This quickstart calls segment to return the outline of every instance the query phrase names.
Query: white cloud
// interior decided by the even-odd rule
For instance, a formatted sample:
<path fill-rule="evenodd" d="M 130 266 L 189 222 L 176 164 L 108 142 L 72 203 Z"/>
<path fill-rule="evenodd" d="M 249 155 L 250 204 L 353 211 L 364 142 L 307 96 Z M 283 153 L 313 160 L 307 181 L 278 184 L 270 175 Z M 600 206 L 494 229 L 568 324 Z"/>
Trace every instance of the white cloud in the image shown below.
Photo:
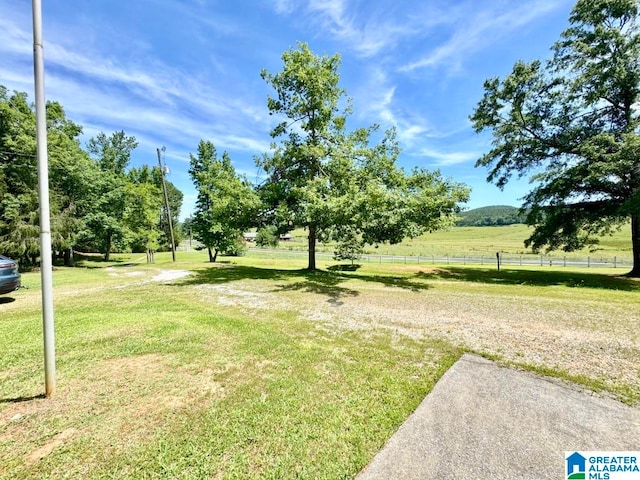
<path fill-rule="evenodd" d="M 109 58 L 103 58 L 98 51 L 91 55 L 84 55 L 75 51 L 71 51 L 60 45 L 54 43 L 48 45 L 46 49 L 46 58 L 48 63 L 72 71 L 77 74 L 90 77 L 96 81 L 120 84 L 135 92 L 144 93 L 155 100 L 167 103 L 172 103 L 172 97 L 181 96 L 183 92 L 172 78 L 171 72 L 164 72 L 153 69 L 153 76 L 148 69 L 142 70 L 130 65 L 124 65 L 119 61 Z"/>
<path fill-rule="evenodd" d="M 296 3 L 295 0 L 275 0 L 274 5 L 276 12 L 279 14 L 287 15 L 293 13 L 296 7 Z"/>
<path fill-rule="evenodd" d="M 324 37 L 328 34 L 343 45 L 345 50 L 353 51 L 360 57 L 370 57 L 383 53 L 389 53 L 402 39 L 407 38 L 419 33 L 424 26 L 424 19 L 408 15 L 398 16 L 394 10 L 400 10 L 398 5 L 391 3 L 375 5 L 369 2 L 358 2 L 342 0 L 313 0 L 304 5 L 288 0 L 276 0 L 274 6 L 276 13 L 289 16 L 296 15 L 300 18 L 304 18 L 315 35 Z"/>
<path fill-rule="evenodd" d="M 410 148 L 423 139 L 438 135 L 433 129 L 429 121 L 424 118 L 420 113 L 408 110 L 406 105 L 396 99 L 397 86 L 393 84 L 389 75 L 383 68 L 375 67 L 368 71 L 367 82 L 358 89 L 358 110 L 360 118 L 372 119 L 384 128 L 395 127 L 397 131 L 399 141 L 403 148 Z"/>
<path fill-rule="evenodd" d="M 32 33 L 22 29 L 8 19 L 0 15 L 0 31 L 2 31 L 2 42 L 0 42 L 0 51 L 7 52 L 11 52 L 20 55 L 33 55 L 33 38 Z"/>
<path fill-rule="evenodd" d="M 85 126 L 85 131 L 92 130 L 94 125 L 133 132 L 139 137 L 146 135 L 152 138 L 164 137 L 192 143 L 207 135 L 221 148 L 236 149 L 258 153 L 268 148 L 268 142 L 260 141 L 267 136 L 268 114 L 260 98 L 260 105 L 251 103 L 246 95 L 232 95 L 214 90 L 206 80 L 199 80 L 194 76 L 155 62 L 151 67 L 141 62 L 132 64 L 106 57 L 95 51 L 71 50 L 52 41 L 45 46 L 47 98 L 59 101 L 73 120 Z M 18 58 L 30 49 L 24 47 L 28 33 L 5 19 L 1 24 L 4 30 L 0 51 L 9 58 Z M 13 64 L 6 73 L 0 66 L 1 77 L 17 84 L 31 87 L 32 75 L 27 71 L 30 65 L 27 61 L 22 65 Z"/>
<path fill-rule="evenodd" d="M 68 2 L 56 0 L 46 4 L 45 55 L 47 99 L 61 101 L 69 118 L 84 126 L 85 138 L 122 129 L 140 141 L 132 162 L 156 163 L 156 148 L 165 144 L 173 178 L 184 193 L 194 193 L 186 173 L 189 152 L 195 152 L 200 138 L 214 142 L 219 151 L 229 150 L 236 168 L 254 177 L 252 156 L 269 150 L 269 131 L 278 119 L 269 116 L 265 103 L 268 86 L 258 80 L 259 68 L 278 69 L 282 49 L 304 39 L 321 51 L 341 52 L 344 60 L 340 70 L 343 85 L 354 98 L 354 128 L 379 123 L 383 130 L 395 125 L 404 154 L 402 161 L 439 165 L 453 174 L 468 171 L 480 152 L 489 148 L 490 140 L 486 135 L 474 141 L 468 118 L 483 79 L 494 74 L 511 60 L 494 55 L 509 40 L 508 50 L 517 52 L 520 47 L 537 56 L 548 53 L 550 31 L 561 26 L 572 0 L 531 0 L 523 3 L 510 0 L 431 0 L 422 2 L 374 0 L 270 0 L 262 3 L 201 0 L 145 0 L 110 6 L 103 2 Z M 30 5 L 20 0 L 0 0 L 0 84 L 32 94 L 33 70 Z M 518 44 L 521 30 L 530 38 L 544 38 L 537 47 Z M 470 65 L 473 59 L 473 75 L 447 75 Z"/>
<path fill-rule="evenodd" d="M 539 17 L 559 7 L 564 2 L 555 0 L 539 0 L 522 4 L 507 4 L 510 10 L 499 12 L 506 5 L 499 2 L 493 8 L 473 11 L 472 4 L 468 5 L 469 9 L 463 13 L 460 9 L 452 18 L 456 18 L 455 27 L 448 40 L 431 50 L 421 58 L 405 64 L 399 68 L 400 71 L 407 72 L 423 68 L 446 66 L 450 69 L 456 70 L 466 58 L 494 43 Z"/>
<path fill-rule="evenodd" d="M 451 166 L 466 163 L 477 160 L 480 156 L 477 152 L 445 152 L 439 151 L 426 147 L 414 152 L 414 155 L 429 158 L 435 160 L 434 164 L 437 166 Z"/>

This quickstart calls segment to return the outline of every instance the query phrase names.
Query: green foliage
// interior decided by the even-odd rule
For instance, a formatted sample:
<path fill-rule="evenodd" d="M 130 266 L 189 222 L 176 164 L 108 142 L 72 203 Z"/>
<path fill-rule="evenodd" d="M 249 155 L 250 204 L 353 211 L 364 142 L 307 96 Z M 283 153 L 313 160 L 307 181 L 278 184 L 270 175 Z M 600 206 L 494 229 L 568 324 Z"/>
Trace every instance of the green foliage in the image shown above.
<path fill-rule="evenodd" d="M 639 116 L 636 106 L 640 100 L 640 32 L 637 27 L 638 3 L 634 0 L 578 0 L 570 16 L 571 25 L 553 47 L 553 57 L 547 62 L 518 62 L 511 73 L 503 79 L 495 78 L 485 81 L 485 95 L 478 104 L 471 118 L 477 132 L 488 130 L 494 134 L 493 148 L 476 163 L 489 168 L 488 180 L 503 187 L 513 174 L 530 176 L 535 187 L 525 198 L 524 208 L 528 209 L 527 223 L 536 227 L 528 242 L 536 250 L 544 247 L 569 251 L 594 243 L 594 236 L 610 233 L 630 219 L 634 260 L 632 275 L 640 276 L 640 163 Z"/>
<path fill-rule="evenodd" d="M 223 153 L 222 159 L 218 158 L 214 145 L 210 142 L 202 140 L 198 143 L 198 156 L 190 155 L 191 163 L 189 172 L 198 192 L 195 212 L 190 224 L 195 237 L 209 249 L 210 261 L 214 262 L 219 252 L 241 252 L 244 247 L 239 244 L 243 232 L 254 222 L 260 201 L 247 180 L 237 174 L 227 153 Z M 211 254 L 213 248 L 215 253 Z"/>
<path fill-rule="evenodd" d="M 144 164 L 142 169 L 146 169 L 145 177 L 150 177 L 149 179 L 145 179 L 145 181 L 152 183 L 157 187 L 160 201 L 159 205 L 160 211 L 156 227 L 159 231 L 158 242 L 158 250 L 167 251 L 171 251 L 171 235 L 166 208 L 163 200 L 162 183 L 162 175 L 158 167 L 151 168 Z M 172 223 L 174 227 L 174 238 L 176 245 L 180 243 L 184 237 L 182 231 L 179 227 L 179 217 L 183 201 L 183 193 L 176 188 L 175 185 L 165 178 L 165 183 L 167 190 L 167 194 Z M 129 173 L 130 176 L 137 169 L 132 169 Z"/>
<path fill-rule="evenodd" d="M 102 132 L 90 139 L 87 145 L 88 152 L 95 158 L 102 172 L 117 176 L 124 175 L 131 158 L 131 152 L 139 145 L 134 137 L 127 137 L 124 131 L 117 131 L 108 137 Z"/>
<path fill-rule="evenodd" d="M 39 254 L 39 229 L 35 126 L 35 115 L 24 93 L 15 92 L 10 96 L 4 87 L 0 87 L 0 250 L 20 259 L 23 265 L 34 264 Z M 67 119 L 63 107 L 55 102 L 47 102 L 46 117 L 48 133 L 48 148 L 52 242 L 53 250 L 59 252 L 68 250 L 74 246 L 85 227 L 84 216 L 90 211 L 94 195 L 92 188 L 96 181 L 97 171 L 77 140 L 82 131 L 80 126 Z"/>
<path fill-rule="evenodd" d="M 248 248 L 242 236 L 234 238 L 236 239 L 233 242 L 227 245 L 225 250 L 221 251 L 222 254 L 226 256 L 231 256 L 236 257 L 243 256 L 248 252 Z"/>
<path fill-rule="evenodd" d="M 487 206 L 461 212 L 457 215 L 460 217 L 455 223 L 456 226 L 498 226 L 525 223 L 526 215 L 521 214 L 518 208 L 511 206 Z"/>
<path fill-rule="evenodd" d="M 347 260 L 351 261 L 352 266 L 354 261 L 360 259 L 364 251 L 365 244 L 361 237 L 358 233 L 356 229 L 348 227 L 334 231 L 333 239 L 337 242 L 333 258 L 338 261 Z"/>
<path fill-rule="evenodd" d="M 255 240 L 255 244 L 260 247 L 269 247 L 274 248 L 279 245 L 279 237 L 278 230 L 276 226 L 269 225 L 258 229 Z"/>
<path fill-rule="evenodd" d="M 126 185 L 126 208 L 124 216 L 124 220 L 132 236 L 130 243 L 131 249 L 138 252 L 155 251 L 160 248 L 160 232 L 158 222 L 158 215 L 161 210 L 162 198 L 162 192 L 152 177 L 149 166 L 144 165 L 141 170 L 133 169 L 129 172 L 129 181 Z"/>
<path fill-rule="evenodd" d="M 138 145 L 134 137 L 127 137 L 123 131 L 118 131 L 108 137 L 102 132 L 88 142 L 87 148 L 100 170 L 100 175 L 95 186 L 97 193 L 96 201 L 87 219 L 89 238 L 93 245 L 102 253 L 107 261 L 113 248 L 119 251 L 123 251 L 129 240 L 131 231 L 125 220 L 127 201 L 133 191 L 128 185 L 125 171 L 130 160 L 131 152 Z"/>
<path fill-rule="evenodd" d="M 63 107 L 55 102 L 48 102 L 46 107 L 52 247 L 55 254 L 64 256 L 66 264 L 70 264 L 73 249 L 79 248 L 102 252 L 107 258 L 112 251 L 149 249 L 154 250 L 163 246 L 169 247 L 161 222 L 160 173 L 146 166 L 126 172 L 136 140 L 121 131 L 108 136 L 101 133 L 87 143 L 88 152 L 81 148 L 79 138 L 82 132 L 82 127 L 67 119 Z M 25 93 L 16 92 L 10 94 L 0 85 L 0 251 L 20 260 L 23 266 L 36 264 L 40 252 L 35 127 L 35 115 Z M 182 194 L 172 184 L 168 184 L 172 214 L 177 221 L 182 201 Z"/>
<path fill-rule="evenodd" d="M 352 230 L 367 243 L 374 244 L 386 242 L 395 243 L 423 232 L 451 224 L 459 203 L 466 200 L 469 192 L 464 186 L 444 180 L 437 171 L 415 170 L 408 174 L 395 165 L 400 150 L 394 130 L 387 131 L 379 144 L 371 147 L 370 138 L 377 130 L 377 126 L 346 132 L 346 120 L 350 112 L 350 102 L 344 99 L 344 91 L 338 86 L 340 56 L 316 56 L 305 43 L 299 43 L 297 49 L 291 49 L 283 54 L 284 69 L 276 75 L 263 71 L 262 76 L 276 91 L 276 97 L 269 97 L 267 102 L 270 113 L 284 119 L 270 132 L 273 138 L 282 137 L 280 144 L 274 144 L 273 152 L 257 160 L 258 165 L 264 169 L 268 179 L 259 189 L 266 207 L 265 222 L 275 224 L 283 232 L 303 225 L 308 232 L 309 269 L 315 269 L 316 242 L 328 239 L 334 231 Z"/>
<path fill-rule="evenodd" d="M 184 195 L 173 183 L 165 179 L 165 183 L 167 190 L 168 201 L 172 220 L 172 224 L 174 227 L 174 239 L 177 245 L 185 238 L 182 234 L 182 231 L 176 227 L 179 223 L 179 217 L 182 207 Z M 169 223 L 167 219 L 168 215 L 163 201 L 161 204 L 161 212 L 159 225 L 161 232 L 160 241 L 162 250 L 171 250 L 171 237 L 169 229 Z M 160 171 L 154 169 L 158 176 Z"/>

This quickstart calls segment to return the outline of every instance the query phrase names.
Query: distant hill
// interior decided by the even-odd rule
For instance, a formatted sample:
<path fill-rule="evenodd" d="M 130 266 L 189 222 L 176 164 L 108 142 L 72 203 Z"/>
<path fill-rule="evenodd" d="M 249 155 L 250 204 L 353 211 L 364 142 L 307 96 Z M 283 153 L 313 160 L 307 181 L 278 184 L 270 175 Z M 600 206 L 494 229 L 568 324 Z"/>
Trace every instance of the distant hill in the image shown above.
<path fill-rule="evenodd" d="M 498 206 L 490 206 L 478 208 L 462 212 L 459 215 L 460 219 L 456 223 L 457 226 L 498 226 L 524 223 L 524 215 L 519 215 L 517 207 L 500 205 Z"/>

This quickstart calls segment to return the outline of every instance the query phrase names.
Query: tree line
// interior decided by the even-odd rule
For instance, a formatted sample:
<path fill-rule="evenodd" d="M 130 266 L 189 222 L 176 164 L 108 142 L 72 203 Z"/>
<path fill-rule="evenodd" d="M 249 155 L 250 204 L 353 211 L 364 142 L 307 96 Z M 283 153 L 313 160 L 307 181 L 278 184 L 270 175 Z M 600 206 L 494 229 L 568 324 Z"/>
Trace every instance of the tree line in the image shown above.
<path fill-rule="evenodd" d="M 272 150 L 254 159 L 264 179 L 255 186 L 236 171 L 227 151 L 220 156 L 212 142 L 201 140 L 190 160 L 190 174 L 199 195 L 189 229 L 208 248 L 210 261 L 215 261 L 219 252 L 234 252 L 247 228 L 258 227 L 258 238 L 266 242 L 297 227 L 308 232 L 308 269 L 315 269 L 316 242 L 337 241 L 336 258 L 354 259 L 367 244 L 392 243 L 453 224 L 470 191 L 466 186 L 419 167 L 407 172 L 396 164 L 401 151 L 394 128 L 381 133 L 377 125 L 351 130 L 346 127 L 353 108 L 339 82 L 340 55 L 315 55 L 304 42 L 282 54 L 283 70 L 274 74 L 263 69 L 261 76 L 275 92 L 267 98 L 267 107 L 274 121 Z M 489 168 L 488 180 L 503 188 L 513 176 L 531 175 L 532 190 L 526 195 L 520 212 L 534 229 L 525 245 L 538 249 L 572 251 L 597 242 L 597 237 L 630 223 L 634 264 L 630 276 L 640 276 L 640 37 L 638 0 L 578 0 L 569 19 L 570 25 L 552 47 L 552 57 L 547 61 L 517 62 L 509 76 L 486 80 L 483 95 L 470 118 L 476 132 L 490 131 L 493 136 L 492 148 L 477 161 L 476 166 Z M 49 134 L 54 250 L 64 253 L 77 248 L 103 252 L 106 259 L 112 249 L 139 248 L 150 251 L 167 245 L 159 188 L 159 171 L 149 167 L 126 170 L 136 141 L 122 132 L 97 135 L 83 151 L 78 140 L 82 128 L 66 118 L 61 105 L 49 102 L 47 112 Z M 37 205 L 35 165 L 35 118 L 24 93 L 9 95 L 5 88 L 0 89 L 0 249 L 33 264 L 37 255 Z M 182 195 L 170 183 L 173 215 L 178 213 Z"/>
<path fill-rule="evenodd" d="M 459 219 L 455 221 L 456 226 L 498 226 L 518 224 L 524 223 L 526 219 L 526 214 L 520 212 L 517 207 L 501 205 L 489 206 L 464 211 L 459 214 Z"/>
<path fill-rule="evenodd" d="M 138 146 L 136 139 L 120 131 L 109 134 L 101 133 L 89 140 L 84 148 L 80 142 L 82 127 L 66 117 L 63 106 L 56 102 L 47 102 L 46 109 L 49 166 L 52 248 L 55 256 L 63 259 L 66 265 L 73 264 L 73 251 L 100 252 L 107 261 L 112 251 L 153 251 L 170 248 L 167 217 L 161 190 L 161 171 L 145 164 L 139 168 L 129 168 L 132 151 Z M 40 253 L 39 240 L 38 190 L 35 112 L 24 92 L 9 92 L 4 86 L 0 86 L 0 251 L 20 261 L 23 266 L 36 265 Z M 168 188 L 171 216 L 177 220 L 182 203 L 183 194 L 169 181 Z"/>

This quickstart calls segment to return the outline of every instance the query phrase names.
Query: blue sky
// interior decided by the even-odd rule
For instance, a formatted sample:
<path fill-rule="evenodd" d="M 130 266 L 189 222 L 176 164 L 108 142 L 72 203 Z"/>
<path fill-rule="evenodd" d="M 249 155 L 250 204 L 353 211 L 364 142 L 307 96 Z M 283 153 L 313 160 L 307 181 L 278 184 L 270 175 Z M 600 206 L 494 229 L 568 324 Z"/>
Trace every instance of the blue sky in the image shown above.
<path fill-rule="evenodd" d="M 298 0 L 138 0 L 134 1 L 92 0 L 43 0 L 43 21 L 46 99 L 60 101 L 70 119 L 84 126 L 83 143 L 98 133 L 123 130 L 140 141 L 130 165 L 157 164 L 156 148 L 166 146 L 165 160 L 171 171 L 169 178 L 185 195 L 182 219 L 192 211 L 196 192 L 188 176 L 189 153 L 195 153 L 199 139 L 211 140 L 219 151 L 228 151 L 237 170 L 254 182 L 259 174 L 253 158 L 269 150 L 274 117 L 269 117 L 265 99 L 272 91 L 260 77 L 261 68 L 276 74 L 282 67 L 281 53 L 303 40 L 317 54 L 342 54 L 341 85 L 352 99 L 354 112 L 347 126 L 353 129 L 378 123 L 384 129 L 395 125 L 403 150 L 399 163 L 407 169 L 417 166 L 440 170 L 445 176 L 469 185 L 473 191 L 466 209 L 495 204 L 517 205 L 530 186 L 526 179 L 510 183 L 503 191 L 486 182 L 486 170 L 474 167 L 475 161 L 490 148 L 491 135 L 476 135 L 468 118 L 483 94 L 483 80 L 508 73 L 516 61 L 549 57 L 549 49 L 566 27 L 573 0 Z M 33 101 L 33 50 L 31 2 L 23 0 L 0 0 L 0 83 L 11 90 L 25 91 Z"/>

